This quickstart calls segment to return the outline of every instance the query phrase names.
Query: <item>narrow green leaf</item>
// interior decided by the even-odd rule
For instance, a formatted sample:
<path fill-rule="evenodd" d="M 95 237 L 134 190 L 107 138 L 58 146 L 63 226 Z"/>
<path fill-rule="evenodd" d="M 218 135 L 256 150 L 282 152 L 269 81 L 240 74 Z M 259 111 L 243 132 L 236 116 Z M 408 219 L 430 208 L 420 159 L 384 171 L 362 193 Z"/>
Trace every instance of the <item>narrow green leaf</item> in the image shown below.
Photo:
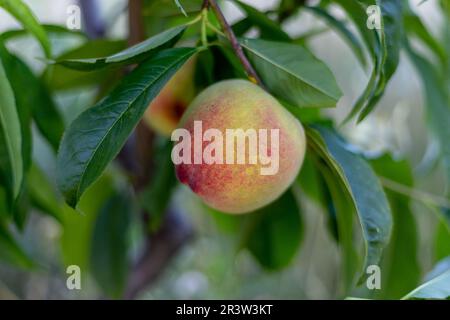
<path fill-rule="evenodd" d="M 61 65 L 48 65 L 42 77 L 45 81 L 47 87 L 52 90 L 66 90 L 71 89 L 84 88 L 89 86 L 98 85 L 105 81 L 109 81 L 113 79 L 118 70 L 107 68 L 88 72 L 69 69 Z M 57 58 L 57 60 L 84 59 L 88 59 L 100 56 L 107 56 L 115 53 L 125 48 L 126 44 L 125 41 L 119 40 L 112 40 L 99 39 L 95 40 L 91 40 L 76 48 L 64 53 Z"/>
<path fill-rule="evenodd" d="M 16 56 L 9 54 L 5 47 L 0 45 L 0 54 L 5 62 L 5 69 L 12 84 L 17 104 L 17 108 L 21 122 L 24 165 L 24 171 L 28 168 L 30 162 L 31 144 L 30 128 L 31 122 L 31 116 L 33 116 L 38 128 L 43 135 L 49 142 L 56 152 L 61 137 L 64 130 L 64 123 L 48 91 L 43 83 L 34 74 L 26 64 Z"/>
<path fill-rule="evenodd" d="M 248 21 L 259 28 L 261 33 L 261 38 L 270 40 L 274 40 L 286 42 L 290 42 L 292 40 L 289 36 L 277 23 L 272 20 L 264 13 L 247 4 L 237 0 L 233 1 L 246 13 Z"/>
<path fill-rule="evenodd" d="M 313 152 L 306 152 L 300 173 L 297 178 L 297 181 L 304 193 L 319 206 L 322 208 L 326 215 L 327 226 L 331 236 L 338 242 L 339 240 L 336 212 L 336 208 L 333 204 L 329 188 L 327 187 L 323 172 L 321 173 L 319 169 L 320 165 L 316 156 Z"/>
<path fill-rule="evenodd" d="M 6 153 L 6 158 L 2 156 L 0 158 L 0 168 L 8 178 L 13 197 L 16 198 L 19 194 L 20 189 L 22 184 L 23 174 L 22 141 L 22 136 L 20 122 L 15 103 L 14 93 L 9 82 L 4 68 L 2 59 L 0 57 L 0 124 L 1 130 L 0 137 L 0 144 Z"/>
<path fill-rule="evenodd" d="M 332 73 L 324 63 L 316 58 L 304 48 L 299 45 L 286 43 L 252 39 L 242 39 L 241 43 L 249 55 L 250 59 L 264 83 L 270 90 L 281 99 L 296 106 L 303 107 L 333 107 L 341 97 L 342 93 L 336 82 Z"/>
<path fill-rule="evenodd" d="M 308 141 L 317 154 L 326 162 L 337 179 L 339 179 L 350 197 L 356 210 L 362 229 L 362 233 L 365 245 L 365 257 L 363 266 L 364 274 L 368 266 L 373 265 L 378 265 L 381 257 L 383 248 L 387 245 L 390 235 L 392 223 L 391 213 L 386 196 L 380 183 L 372 169 L 366 161 L 358 155 L 350 151 L 348 147 L 342 139 L 334 132 L 330 129 L 316 125 L 314 129 L 308 128 L 307 133 Z M 360 282 L 364 279 L 361 277 Z"/>
<path fill-rule="evenodd" d="M 18 58 L 10 54 L 2 43 L 0 43 L 0 58 L 2 59 L 5 72 L 13 91 L 16 104 L 16 108 L 20 124 L 21 134 L 21 146 L 23 173 L 27 170 L 31 161 L 32 142 L 31 135 L 31 117 L 33 106 L 35 102 L 29 94 L 24 94 L 24 92 L 28 92 L 29 88 L 27 85 L 28 81 L 27 66 Z"/>
<path fill-rule="evenodd" d="M 132 213 L 130 209 L 130 198 L 123 195 L 114 195 L 104 204 L 99 214 L 95 223 L 92 239 L 92 246 L 90 258 L 90 262 L 92 273 L 95 279 L 104 292 L 110 297 L 115 298 L 121 298 L 127 279 L 129 265 L 128 260 L 128 231 Z"/>
<path fill-rule="evenodd" d="M 12 213 L 13 213 L 13 221 L 19 232 L 23 232 L 28 218 L 30 213 L 30 204 L 28 192 L 26 188 L 26 182 L 24 179 L 24 186 L 21 191 L 17 199 L 15 200 Z"/>
<path fill-rule="evenodd" d="M 51 51 L 50 42 L 45 31 L 36 18 L 33 13 L 25 3 L 21 0 L 0 0 L 0 7 L 2 7 L 20 22 L 24 28 L 28 30 L 32 34 L 33 34 L 40 43 L 47 57 L 51 57 Z"/>
<path fill-rule="evenodd" d="M 416 224 L 410 205 L 410 198 L 402 194 L 386 189 L 386 191 L 392 212 L 393 220 L 393 228 L 390 242 L 386 250 L 386 254 L 382 266 L 383 273 L 380 297 L 386 299 L 399 299 L 418 285 L 420 279 L 421 273 L 417 255 L 418 251 L 418 236 Z M 411 188 L 413 184 L 412 170 L 406 161 L 395 161 L 388 154 L 371 161 L 372 166 L 380 177 Z"/>
<path fill-rule="evenodd" d="M 167 30 L 156 35 L 138 44 L 112 55 L 105 57 L 82 59 L 71 59 L 57 60 L 56 63 L 72 69 L 83 71 L 90 71 L 103 68 L 110 66 L 120 66 L 138 63 L 148 58 L 161 50 L 171 47 L 179 40 L 186 28 L 184 24 Z"/>
<path fill-rule="evenodd" d="M 149 104 L 175 72 L 198 50 L 194 48 L 176 48 L 163 51 L 141 65 L 125 78 L 119 86 L 108 96 L 93 107 L 87 110 L 74 120 L 63 137 L 57 159 L 57 182 L 69 205 L 74 207 L 83 193 L 100 175 L 109 163 L 115 157 L 138 122 Z"/>
<path fill-rule="evenodd" d="M 348 17 L 352 20 L 354 24 L 365 44 L 369 52 L 370 56 L 374 59 L 376 59 L 380 52 L 380 45 L 377 33 L 375 29 L 369 29 L 367 26 L 367 20 L 368 18 L 365 7 L 358 1 L 338 0 L 332 0 L 336 3 L 347 13 Z"/>
<path fill-rule="evenodd" d="M 358 122 L 362 121 L 374 108 L 383 95 L 387 84 L 394 73 L 398 65 L 403 33 L 403 8 L 402 1 L 394 0 L 376 0 L 364 1 L 365 5 L 357 1 L 337 0 L 332 0 L 342 7 L 353 21 L 358 29 L 368 48 L 370 54 L 374 61 L 371 76 L 364 91 L 356 102 L 346 120 L 347 121 L 359 113 Z M 368 17 L 366 10 L 366 5 L 378 5 L 381 11 L 381 28 L 377 34 L 377 29 L 369 29 L 367 25 Z"/>
<path fill-rule="evenodd" d="M 434 260 L 437 261 L 444 259 L 446 257 L 450 256 L 450 209 L 443 209 L 442 207 L 441 212 L 438 212 L 438 222 L 435 233 L 435 253 Z M 435 209 L 438 210 L 440 209 Z"/>
<path fill-rule="evenodd" d="M 248 248 L 253 255 L 261 264 L 264 267 L 271 270 L 276 270 L 287 266 L 293 259 L 298 250 L 302 236 L 302 224 L 300 210 L 296 199 L 290 190 L 289 190 L 277 200 L 266 207 L 256 211 L 248 215 L 247 228 L 244 232 L 244 237 L 242 241 L 242 245 Z"/>
<path fill-rule="evenodd" d="M 407 33 L 415 36 L 431 49 L 431 50 L 440 60 L 442 64 L 445 64 L 446 58 L 446 54 L 444 48 L 437 39 L 436 40 L 428 29 L 425 26 L 420 18 L 411 11 L 413 10 L 409 9 L 405 9 L 404 20 L 404 28 Z"/>
<path fill-rule="evenodd" d="M 358 60 L 360 61 L 361 65 L 365 67 L 367 63 L 364 53 L 364 49 L 363 46 L 359 40 L 353 33 L 350 29 L 348 29 L 344 22 L 339 20 L 330 14 L 325 10 L 319 7 L 313 7 L 305 6 L 304 9 L 308 10 L 315 14 L 317 17 L 321 18 L 331 27 L 339 34 L 341 35 L 343 39 L 347 42 L 353 51 Z"/>
<path fill-rule="evenodd" d="M 421 299 L 450 299 L 450 270 L 423 284 L 414 290 L 402 298 L 404 299 L 414 300 Z"/>
<path fill-rule="evenodd" d="M 369 29 L 367 26 L 367 20 L 368 18 L 365 7 L 358 1 L 339 0 L 332 0 L 336 3 L 346 12 L 348 16 L 353 22 L 364 42 L 373 61 L 373 65 L 371 75 L 367 84 L 363 92 L 354 104 L 350 113 L 347 117 L 345 121 L 347 121 L 354 117 L 364 107 L 374 94 L 377 86 L 379 76 L 381 72 L 382 65 L 381 44 L 377 31 L 374 29 Z"/>
<path fill-rule="evenodd" d="M 242 18 L 244 19 L 240 20 L 232 25 L 231 27 L 234 33 L 237 37 L 241 37 L 248 31 L 252 28 L 252 24 L 250 20 L 247 18 Z"/>
<path fill-rule="evenodd" d="M 181 4 L 179 0 L 174 0 L 174 1 L 176 5 L 179 9 L 181 13 L 185 16 L 187 16 L 187 14 L 185 10 Z"/>
<path fill-rule="evenodd" d="M 41 24 L 41 26 L 47 34 L 52 35 L 50 34 L 60 35 L 75 36 L 87 39 L 87 36 L 81 31 L 74 30 L 70 30 L 65 27 L 60 25 L 46 24 Z M 23 28 L 18 29 L 14 29 L 6 30 L 0 34 L 0 41 L 4 42 L 15 39 L 15 38 L 29 35 L 31 30 L 25 29 L 21 29 Z"/>
<path fill-rule="evenodd" d="M 376 2 L 381 9 L 382 23 L 382 28 L 380 31 L 382 62 L 381 72 L 375 92 L 363 109 L 358 117 L 358 122 L 362 121 L 374 108 L 383 95 L 387 84 L 398 67 L 400 55 L 400 51 L 402 46 L 403 30 L 403 2 L 396 0 L 377 0 Z"/>
<path fill-rule="evenodd" d="M 440 146 L 441 152 L 446 170 L 447 181 L 450 181 L 450 127 L 449 123 L 450 115 L 450 109 L 449 105 L 450 99 L 450 95 L 447 91 L 443 80 L 434 66 L 427 60 L 415 52 L 413 50 L 408 44 L 407 47 L 407 51 L 422 80 L 426 98 L 426 109 L 431 129 Z"/>

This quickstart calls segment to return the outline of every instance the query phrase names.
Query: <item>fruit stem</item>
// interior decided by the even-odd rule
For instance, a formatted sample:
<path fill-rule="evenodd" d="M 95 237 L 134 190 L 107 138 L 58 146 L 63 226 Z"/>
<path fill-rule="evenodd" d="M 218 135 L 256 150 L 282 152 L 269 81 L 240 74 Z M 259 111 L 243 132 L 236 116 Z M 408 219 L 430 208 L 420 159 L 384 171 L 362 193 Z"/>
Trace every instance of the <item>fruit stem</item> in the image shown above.
<path fill-rule="evenodd" d="M 232 29 L 226 20 L 219 6 L 218 5 L 216 0 L 208 0 L 209 5 L 214 12 L 226 36 L 230 42 L 233 50 L 240 61 L 248 77 L 252 82 L 257 84 L 263 87 L 263 83 L 250 63 L 244 53 L 242 48 L 237 39 Z"/>

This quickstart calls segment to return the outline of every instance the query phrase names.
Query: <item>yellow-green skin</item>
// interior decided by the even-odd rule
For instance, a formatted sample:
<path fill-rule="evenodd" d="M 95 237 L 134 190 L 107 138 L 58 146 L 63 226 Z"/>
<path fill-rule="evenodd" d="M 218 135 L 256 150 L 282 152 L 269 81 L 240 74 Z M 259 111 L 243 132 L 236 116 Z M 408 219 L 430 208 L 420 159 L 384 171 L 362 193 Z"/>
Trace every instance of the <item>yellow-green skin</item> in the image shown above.
<path fill-rule="evenodd" d="M 151 102 L 146 111 L 144 117 L 145 123 L 153 130 L 163 136 L 170 136 L 173 130 L 176 129 L 183 114 L 194 97 L 195 91 L 194 81 L 195 61 L 195 57 L 188 60 L 182 67 L 169 81 L 160 92 L 156 98 Z"/>
<path fill-rule="evenodd" d="M 180 127 L 187 129 L 191 134 L 191 144 L 194 145 L 194 121 L 202 120 L 203 132 L 210 128 L 218 129 L 223 133 L 225 151 L 226 129 L 255 129 L 258 133 L 258 129 L 279 129 L 279 171 L 274 175 L 260 175 L 261 164 L 237 164 L 192 164 L 181 164 L 176 166 L 177 177 L 183 183 L 187 185 L 212 208 L 228 213 L 244 213 L 256 210 L 276 200 L 292 183 L 298 174 L 304 159 L 305 149 L 305 137 L 303 128 L 299 121 L 295 118 L 273 97 L 255 84 L 245 80 L 232 79 L 220 82 L 209 87 L 196 97 L 183 116 L 180 122 Z M 204 141 L 203 148 L 210 143 Z M 245 158 L 248 159 L 248 150 Z"/>

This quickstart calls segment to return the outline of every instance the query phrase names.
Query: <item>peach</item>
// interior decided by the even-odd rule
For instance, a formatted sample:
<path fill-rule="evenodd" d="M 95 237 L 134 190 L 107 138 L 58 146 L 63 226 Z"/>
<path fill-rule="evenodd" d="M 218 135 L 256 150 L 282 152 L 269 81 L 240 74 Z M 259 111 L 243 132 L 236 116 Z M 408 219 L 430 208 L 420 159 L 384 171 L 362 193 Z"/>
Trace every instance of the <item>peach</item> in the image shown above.
<path fill-rule="evenodd" d="M 164 136 L 169 136 L 177 126 L 185 110 L 194 97 L 195 91 L 194 81 L 195 63 L 195 56 L 187 61 L 167 83 L 154 100 L 149 105 L 144 115 L 144 121 L 154 131 Z"/>
<path fill-rule="evenodd" d="M 175 162 L 177 178 L 185 184 L 208 205 L 213 208 L 228 213 L 244 213 L 253 211 L 274 201 L 287 190 L 298 174 L 304 159 L 305 149 L 305 135 L 301 123 L 295 118 L 271 95 L 256 85 L 246 80 L 233 79 L 219 82 L 207 88 L 194 99 L 181 119 L 179 132 L 189 134 L 190 141 L 180 141 L 174 132 L 171 139 L 178 142 L 172 150 L 172 160 L 176 155 L 188 161 Z M 246 135 L 242 138 L 244 149 L 238 149 L 238 138 L 230 140 L 233 136 L 227 133 L 239 131 L 248 133 L 255 131 L 256 135 Z M 278 156 L 278 163 L 273 172 L 264 172 L 268 167 L 267 159 L 271 157 L 275 160 Z M 238 161 L 239 156 L 244 157 L 238 151 L 245 153 L 244 163 Z M 256 144 L 259 149 L 257 153 L 251 151 Z M 260 140 L 257 144 L 251 142 L 252 137 Z M 221 148 L 210 148 L 213 142 L 218 143 L 214 146 Z M 261 132 L 267 132 L 265 141 Z M 208 155 L 213 157 L 213 161 L 206 159 Z M 227 158 L 229 152 L 231 157 Z"/>

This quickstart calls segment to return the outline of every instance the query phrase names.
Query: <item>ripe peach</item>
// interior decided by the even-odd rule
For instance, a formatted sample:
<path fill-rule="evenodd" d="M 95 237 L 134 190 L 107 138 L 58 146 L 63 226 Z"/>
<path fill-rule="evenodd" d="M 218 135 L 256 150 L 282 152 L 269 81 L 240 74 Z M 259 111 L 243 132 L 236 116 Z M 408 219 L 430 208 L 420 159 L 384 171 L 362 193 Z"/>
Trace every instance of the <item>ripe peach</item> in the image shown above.
<path fill-rule="evenodd" d="M 154 100 L 149 105 L 144 115 L 144 121 L 149 127 L 158 133 L 168 137 L 177 126 L 185 110 L 194 97 L 195 91 L 194 81 L 195 61 L 195 56 L 187 61 L 167 83 Z"/>
<path fill-rule="evenodd" d="M 299 173 L 305 153 L 305 137 L 302 125 L 273 97 L 255 84 L 245 80 L 235 79 L 219 82 L 209 87 L 199 94 L 190 105 L 180 121 L 180 131 L 190 134 L 188 144 L 177 137 L 175 131 L 171 139 L 180 141 L 172 149 L 172 157 L 183 157 L 181 150 L 186 153 L 182 163 L 174 161 L 178 180 L 187 185 L 211 207 L 227 213 L 246 213 L 262 207 L 270 203 L 280 196 L 291 184 Z M 251 135 L 245 136 L 241 140 L 245 149 L 238 149 L 238 138 L 230 140 L 231 136 L 226 135 L 232 130 L 241 129 L 245 132 L 252 130 L 259 132 L 278 132 L 278 140 L 275 135 L 267 134 L 265 141 L 257 134 L 259 158 L 255 160 L 255 153 L 251 153 Z M 260 157 L 262 150 L 267 157 L 278 158 L 278 168 L 271 174 L 263 173 L 263 168 L 267 168 L 267 158 Z M 245 153 L 245 163 L 238 164 L 239 150 Z M 204 133 L 213 128 L 215 135 L 202 134 L 198 142 L 200 126 Z M 215 162 L 207 161 L 206 155 L 214 156 Z M 213 142 L 220 146 L 222 150 L 211 148 Z M 234 161 L 228 162 L 226 158 L 229 152 Z M 228 143 L 232 143 L 230 149 L 227 149 Z M 188 148 L 179 148 L 182 144 Z M 223 156 L 223 161 L 218 160 Z"/>

